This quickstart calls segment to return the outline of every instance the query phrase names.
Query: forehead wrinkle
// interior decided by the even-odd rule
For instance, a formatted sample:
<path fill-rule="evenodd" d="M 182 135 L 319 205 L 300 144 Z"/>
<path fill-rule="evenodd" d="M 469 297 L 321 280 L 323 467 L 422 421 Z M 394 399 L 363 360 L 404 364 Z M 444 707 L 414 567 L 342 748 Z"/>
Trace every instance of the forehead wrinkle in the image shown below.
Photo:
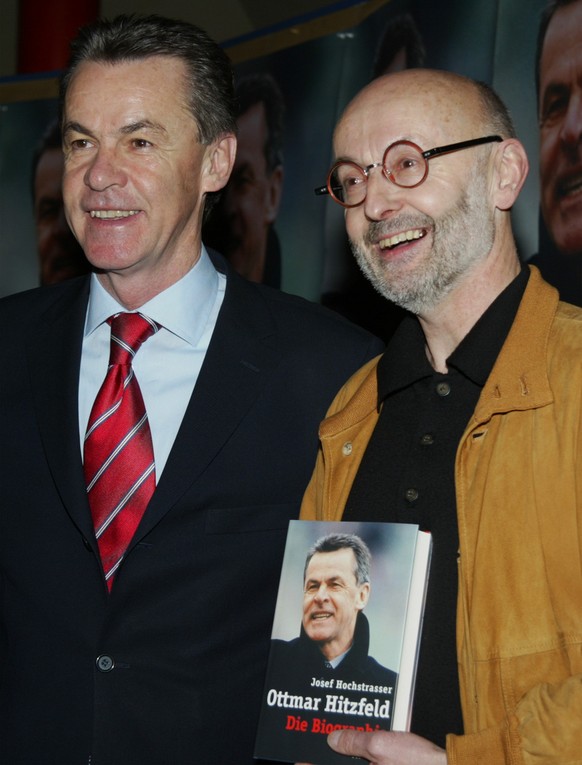
<path fill-rule="evenodd" d="M 146 131 L 152 132 L 166 138 L 169 135 L 167 129 L 160 123 L 147 119 L 143 119 L 123 125 L 117 132 L 122 135 L 131 135 L 137 132 Z M 73 132 L 92 136 L 94 132 L 77 121 L 71 120 L 64 123 L 62 131 L 63 138 Z"/>
<path fill-rule="evenodd" d="M 124 135 L 128 135 L 145 130 L 149 130 L 153 132 L 167 136 L 168 133 L 166 128 L 160 123 L 145 119 L 144 119 L 122 126 L 119 132 Z"/>
<path fill-rule="evenodd" d="M 89 135 L 92 132 L 80 123 L 75 121 L 70 120 L 63 123 L 62 132 L 63 137 L 72 132 L 76 132 Z"/>
<path fill-rule="evenodd" d="M 482 129 L 485 121 L 480 97 L 473 83 L 462 76 L 453 73 L 418 69 L 413 69 L 382 77 L 369 84 L 348 104 L 338 124 L 334 138 L 334 144 L 340 132 L 344 131 L 347 125 L 352 128 L 357 124 L 361 136 L 368 132 L 371 115 L 378 114 L 381 121 L 384 116 L 387 126 L 398 124 L 398 105 L 410 108 L 417 106 L 418 122 L 414 137 L 410 135 L 410 120 L 407 134 L 403 132 L 388 137 L 385 145 L 400 140 L 411 140 L 425 149 L 430 147 L 422 145 L 434 137 L 425 137 L 419 142 L 421 133 L 425 133 L 429 127 L 435 132 L 434 140 L 440 143 L 441 137 L 446 143 L 464 139 L 466 131 Z M 395 122 L 391 121 L 390 103 L 397 105 L 393 109 Z"/>

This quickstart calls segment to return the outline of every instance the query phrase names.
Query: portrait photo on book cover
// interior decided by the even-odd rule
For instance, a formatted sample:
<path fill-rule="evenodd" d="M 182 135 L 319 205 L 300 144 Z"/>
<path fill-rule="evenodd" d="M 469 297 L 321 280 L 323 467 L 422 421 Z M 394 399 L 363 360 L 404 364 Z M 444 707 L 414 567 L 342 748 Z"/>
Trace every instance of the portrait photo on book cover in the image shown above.
<path fill-rule="evenodd" d="M 305 761 L 326 764 L 346 761 L 327 746 L 327 734 L 338 727 L 352 727 L 363 730 L 391 729 L 393 705 L 397 683 L 417 527 L 395 524 L 291 522 L 280 581 L 256 755 L 288 761 Z"/>

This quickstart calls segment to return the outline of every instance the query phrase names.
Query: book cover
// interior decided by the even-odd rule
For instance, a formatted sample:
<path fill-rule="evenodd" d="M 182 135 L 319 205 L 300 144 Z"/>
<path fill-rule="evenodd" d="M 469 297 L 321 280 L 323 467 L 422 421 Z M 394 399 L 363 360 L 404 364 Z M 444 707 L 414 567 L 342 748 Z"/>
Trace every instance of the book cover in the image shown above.
<path fill-rule="evenodd" d="M 365 762 L 337 754 L 327 746 L 327 734 L 335 729 L 350 727 L 365 731 L 409 729 L 420 635 L 428 575 L 431 544 L 430 534 L 420 531 L 415 524 L 291 521 L 289 526 L 272 632 L 271 648 L 254 757 L 291 763 L 304 762 L 314 765 L 345 765 L 346 761 Z"/>

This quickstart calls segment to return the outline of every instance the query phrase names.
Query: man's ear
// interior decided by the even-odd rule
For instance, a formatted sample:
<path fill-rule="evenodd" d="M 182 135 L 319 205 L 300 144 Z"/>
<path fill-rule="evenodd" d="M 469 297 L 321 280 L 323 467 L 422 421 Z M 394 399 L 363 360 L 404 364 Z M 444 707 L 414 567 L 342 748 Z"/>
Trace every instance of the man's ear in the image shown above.
<path fill-rule="evenodd" d="M 268 196 L 266 210 L 266 219 L 268 224 L 272 223 L 276 220 L 280 204 L 282 194 L 284 171 L 282 165 L 278 165 L 269 176 Z"/>
<path fill-rule="evenodd" d="M 357 610 L 363 610 L 367 604 L 369 599 L 370 591 L 370 586 L 369 581 L 360 586 L 358 596 L 357 604 L 356 606 Z"/>
<path fill-rule="evenodd" d="M 226 134 L 212 143 L 207 149 L 206 162 L 206 166 L 203 181 L 203 192 L 213 192 L 218 191 L 224 187 L 228 181 L 234 164 L 236 152 L 237 140 L 235 134 Z"/>
<path fill-rule="evenodd" d="M 494 191 L 496 207 L 501 210 L 509 210 L 513 205 L 526 179 L 529 168 L 529 162 L 523 145 L 516 139 L 511 138 L 505 140 L 498 146 L 495 156 L 495 184 Z"/>

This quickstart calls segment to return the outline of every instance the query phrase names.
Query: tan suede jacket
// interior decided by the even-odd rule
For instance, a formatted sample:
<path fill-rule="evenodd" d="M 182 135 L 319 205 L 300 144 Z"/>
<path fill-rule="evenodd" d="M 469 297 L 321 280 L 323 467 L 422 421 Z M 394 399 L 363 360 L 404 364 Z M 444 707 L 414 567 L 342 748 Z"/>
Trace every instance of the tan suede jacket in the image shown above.
<path fill-rule="evenodd" d="M 447 736 L 447 754 L 449 764 L 571 765 L 582 762 L 582 310 L 558 301 L 557 292 L 543 281 L 534 267 L 513 325 L 460 442 L 455 465 L 457 508 L 460 543 L 457 618 L 457 647 L 465 736 Z M 320 429 L 320 451 L 315 470 L 304 499 L 301 518 L 339 521 L 359 464 L 377 420 L 376 358 L 356 373 L 340 391 Z"/>

